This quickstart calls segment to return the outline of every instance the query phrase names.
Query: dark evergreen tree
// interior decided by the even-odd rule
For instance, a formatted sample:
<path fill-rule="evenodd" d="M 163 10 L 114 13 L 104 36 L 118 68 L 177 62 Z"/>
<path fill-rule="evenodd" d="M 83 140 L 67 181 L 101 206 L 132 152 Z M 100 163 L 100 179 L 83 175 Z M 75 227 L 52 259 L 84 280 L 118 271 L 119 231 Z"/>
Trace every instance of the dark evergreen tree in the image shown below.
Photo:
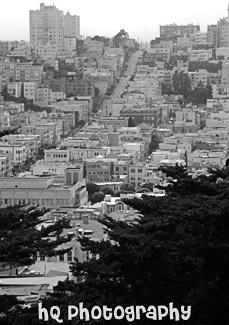
<path fill-rule="evenodd" d="M 229 299 L 229 280 L 228 276 L 229 262 L 229 184 L 227 180 L 229 173 L 228 168 L 222 171 L 214 170 L 210 176 L 193 178 L 188 175 L 184 167 L 177 166 L 174 168 L 162 169 L 171 184 L 165 188 L 167 195 L 158 197 L 143 195 L 141 199 L 124 199 L 124 203 L 139 211 L 139 217 L 131 224 L 114 220 L 108 217 L 101 221 L 110 240 L 93 241 L 84 237 L 79 239 L 83 249 L 92 252 L 97 257 L 81 264 L 78 260 L 72 263 L 71 270 L 74 276 L 82 280 L 77 283 L 70 281 L 59 284 L 49 298 L 43 301 L 43 306 L 49 308 L 54 305 L 59 306 L 62 312 L 61 316 L 65 324 L 106 324 L 103 319 L 89 322 L 81 321 L 77 318 L 72 321 L 67 321 L 67 305 L 77 305 L 81 302 L 89 309 L 96 305 L 100 306 L 105 305 L 113 308 L 119 305 L 123 307 L 141 305 L 147 307 L 151 305 L 168 305 L 171 301 L 180 310 L 181 305 L 187 306 L 191 305 L 192 310 L 191 317 L 186 324 L 217 325 L 229 323 L 228 303 Z M 27 324 L 41 324 L 32 315 L 38 311 L 32 308 L 28 311 L 20 312 L 11 312 L 2 324 L 8 325 Z M 146 319 L 143 313 L 141 320 L 132 322 L 145 325 L 152 324 L 152 319 Z M 127 324 L 127 319 L 120 320 L 111 319 L 109 324 Z M 167 316 L 161 323 L 166 324 L 172 323 Z M 49 325 L 57 322 L 50 320 Z"/>
<path fill-rule="evenodd" d="M 18 206 L 16 207 L 10 207 L 0 210 L 0 264 L 2 268 L 9 267 L 9 268 L 27 265 L 31 265 L 35 261 L 37 254 L 48 256 L 56 255 L 62 251 L 55 250 L 57 246 L 70 240 L 70 237 L 66 238 L 60 236 L 64 228 L 69 228 L 69 220 L 63 219 L 60 220 L 54 224 L 47 227 L 42 227 L 40 231 L 36 226 L 37 226 L 43 222 L 40 217 L 49 210 L 40 210 L 36 208 L 26 208 Z M 51 234 L 52 240 L 47 239 Z"/>

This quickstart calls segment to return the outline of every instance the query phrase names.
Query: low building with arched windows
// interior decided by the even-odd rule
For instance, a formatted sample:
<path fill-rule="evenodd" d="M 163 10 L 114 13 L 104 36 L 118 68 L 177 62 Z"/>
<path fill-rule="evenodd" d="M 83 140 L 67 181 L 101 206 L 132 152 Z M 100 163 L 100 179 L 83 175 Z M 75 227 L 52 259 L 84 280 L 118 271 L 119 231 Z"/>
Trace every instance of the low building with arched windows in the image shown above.
<path fill-rule="evenodd" d="M 32 175 L 26 175 L 23 177 L 4 177 L 0 183 L 0 207 L 4 207 L 18 205 L 23 205 L 27 204 L 32 206 L 36 206 L 54 209 L 60 206 L 67 207 L 77 207 L 86 204 L 88 199 L 86 188 L 86 180 L 83 176 L 83 169 L 81 165 L 77 166 L 71 167 L 65 170 L 64 176 L 50 176 L 40 177 Z"/>

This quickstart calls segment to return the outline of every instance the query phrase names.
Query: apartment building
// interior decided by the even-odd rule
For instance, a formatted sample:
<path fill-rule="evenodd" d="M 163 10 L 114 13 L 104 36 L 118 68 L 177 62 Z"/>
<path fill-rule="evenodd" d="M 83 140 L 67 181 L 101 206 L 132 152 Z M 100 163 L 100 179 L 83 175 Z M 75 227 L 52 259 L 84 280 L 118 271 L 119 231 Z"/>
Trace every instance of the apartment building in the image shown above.
<path fill-rule="evenodd" d="M 26 151 L 26 145 L 24 144 L 17 144 L 9 142 L 0 142 L 0 154 L 3 155 L 11 155 L 12 157 L 12 163 L 15 164 L 19 164 L 25 162 L 26 158 L 27 158 Z"/>
<path fill-rule="evenodd" d="M 33 46 L 34 50 L 33 50 L 35 55 L 38 56 L 44 60 L 50 59 L 54 60 L 56 57 L 56 47 L 55 45 L 47 44 L 36 44 L 34 45 Z"/>
<path fill-rule="evenodd" d="M 226 60 L 228 60 L 229 58 L 229 48 L 227 47 L 218 47 L 216 50 L 216 58 L 221 57 L 222 57 Z"/>
<path fill-rule="evenodd" d="M 68 94 L 72 94 L 75 96 L 93 96 L 94 94 L 94 87 L 92 82 L 90 81 L 92 80 L 79 80 L 75 79 L 71 80 L 70 79 L 66 79 L 65 88 L 65 92 Z"/>
<path fill-rule="evenodd" d="M 219 20 L 217 24 L 217 47 L 228 47 L 229 45 L 229 18 L 227 17 Z"/>
<path fill-rule="evenodd" d="M 7 93 L 12 96 L 17 98 L 22 96 L 22 82 L 11 82 L 7 84 Z"/>
<path fill-rule="evenodd" d="M 224 166 L 226 160 L 226 156 L 225 152 L 219 150 L 213 151 L 196 150 L 188 156 L 188 169 L 193 172 L 197 170 L 205 169 L 210 168 L 216 167 L 220 167 Z"/>
<path fill-rule="evenodd" d="M 53 104 L 53 106 L 57 112 L 69 113 L 74 114 L 74 123 L 75 123 L 80 120 L 88 121 L 89 118 L 91 113 L 92 105 L 91 97 L 81 97 L 83 98 L 77 97 L 73 97 L 68 100 L 66 100 L 59 102 Z"/>
<path fill-rule="evenodd" d="M 2 142 L 7 142 L 7 143 L 23 145 L 25 146 L 25 154 L 26 158 L 35 156 L 38 152 L 38 150 L 41 145 L 41 140 L 39 135 L 35 135 L 17 134 L 11 134 L 3 137 L 1 138 Z"/>
<path fill-rule="evenodd" d="M 3 155 L 5 154 L 0 154 L 0 178 L 8 177 L 11 171 L 12 167 L 12 156 L 9 154 Z"/>
<path fill-rule="evenodd" d="M 192 110 L 187 108 L 187 109 L 184 108 L 183 110 L 179 112 L 178 110 L 176 113 L 175 121 L 178 122 L 188 122 L 193 124 L 194 126 L 197 122 L 197 114 L 196 112 Z"/>
<path fill-rule="evenodd" d="M 161 83 L 159 79 L 154 77 L 155 76 L 147 75 L 141 76 L 143 75 L 136 74 L 134 80 L 128 82 L 128 92 L 144 93 L 143 94 L 147 97 L 145 98 L 155 100 L 159 98 L 160 98 L 161 92 Z"/>
<path fill-rule="evenodd" d="M 84 39 L 84 44 L 87 49 L 87 50 L 88 53 L 92 53 L 98 56 L 99 56 L 103 53 L 104 49 L 104 42 L 93 40 L 92 41 L 91 37 L 88 37 Z"/>
<path fill-rule="evenodd" d="M 24 82 L 23 90 L 24 94 L 24 97 L 30 100 L 35 100 L 36 96 L 37 89 L 38 87 L 38 83 L 36 82 Z"/>
<path fill-rule="evenodd" d="M 155 128 L 157 128 L 162 122 L 162 109 L 161 107 L 153 106 L 155 107 L 145 108 L 137 108 L 124 109 L 120 111 L 120 116 L 123 117 L 129 117 L 133 118 L 135 124 L 137 125 L 143 123 L 148 124 L 146 125 L 151 125 Z"/>
<path fill-rule="evenodd" d="M 207 61 L 213 57 L 213 53 L 212 49 L 204 50 L 198 50 L 190 49 L 189 52 L 189 60 L 192 61 Z"/>
<path fill-rule="evenodd" d="M 55 127 L 53 130 L 51 123 L 50 124 L 38 125 L 33 124 L 29 125 L 22 125 L 21 129 L 21 133 L 23 134 L 32 135 L 39 135 L 41 140 L 41 144 L 43 145 L 45 144 L 49 144 L 51 145 L 55 143 L 58 143 L 58 141 L 55 134 L 56 134 Z"/>
<path fill-rule="evenodd" d="M 223 61 L 222 66 L 222 84 L 227 85 L 229 85 L 229 61 Z"/>
<path fill-rule="evenodd" d="M 217 39 L 217 25 L 208 25 L 207 28 L 207 41 L 208 43 L 212 43 L 214 47 L 215 45 L 216 47 Z"/>
<path fill-rule="evenodd" d="M 113 131 L 118 129 L 122 127 L 127 127 L 128 125 L 128 118 L 118 117 L 112 117 L 102 116 L 98 118 L 96 118 L 96 122 L 99 123 L 97 124 L 104 127 L 104 129 L 113 130 Z"/>
<path fill-rule="evenodd" d="M 188 72 L 188 75 L 191 81 L 192 87 L 192 89 L 195 89 L 200 83 L 204 86 L 206 87 L 208 85 L 210 77 L 208 71 L 205 69 L 199 69 L 198 71 Z"/>
<path fill-rule="evenodd" d="M 65 38 L 76 38 L 79 40 L 81 39 L 80 30 L 80 16 L 75 15 L 71 15 L 68 11 L 64 17 L 64 34 Z"/>
<path fill-rule="evenodd" d="M 14 75 L 14 81 L 19 82 L 19 81 L 24 82 L 36 82 L 40 83 L 42 79 L 43 71 L 43 66 L 41 65 L 35 65 L 31 62 L 19 62 L 15 64 Z"/>
<path fill-rule="evenodd" d="M 169 38 L 175 36 L 181 36 L 186 35 L 193 34 L 199 31 L 200 31 L 200 26 L 191 24 L 185 25 L 170 24 L 168 25 L 161 25 L 160 28 L 160 37 L 163 38 Z"/>
<path fill-rule="evenodd" d="M 197 32 L 193 35 L 191 36 L 193 37 L 195 46 L 200 45 L 206 44 L 207 42 L 207 33 L 204 33 L 199 31 Z"/>
<path fill-rule="evenodd" d="M 169 60 L 171 53 L 171 47 L 153 47 L 155 48 L 150 48 L 148 51 L 152 58 L 156 60 L 158 59 Z"/>
<path fill-rule="evenodd" d="M 71 79 L 63 78 L 58 79 L 50 78 L 51 79 L 46 79 L 44 83 L 45 85 L 46 86 L 54 92 L 63 92 L 68 94 L 72 94 L 74 96 L 90 96 L 94 95 L 94 88 L 93 84 L 91 80 L 84 80 L 72 78 Z"/>
<path fill-rule="evenodd" d="M 23 113 L 24 111 L 24 103 L 7 102 L 4 103 L 5 109 L 5 110 L 11 114 L 11 115 L 20 114 L 18 113 Z"/>
<path fill-rule="evenodd" d="M 225 99 L 229 97 L 229 86 L 226 84 L 213 84 L 212 87 L 212 97 L 215 99 L 222 99 L 226 98 Z M 227 74 L 225 74 L 225 82 L 227 82 Z"/>
<path fill-rule="evenodd" d="M 80 39 L 80 17 L 75 15 L 73 16 L 68 12 L 64 15 L 63 11 L 59 10 L 53 5 L 45 6 L 45 4 L 41 2 L 39 10 L 30 10 L 30 45 L 36 45 L 38 44 L 44 46 L 50 45 L 55 47 L 56 53 L 61 52 L 65 49 L 65 37 L 69 38 L 68 37 Z"/>
<path fill-rule="evenodd" d="M 54 148 L 52 149 L 44 150 L 44 161 L 47 162 L 61 162 L 59 163 L 65 162 L 69 162 L 71 158 L 71 154 L 70 150 L 64 149 Z"/>
<path fill-rule="evenodd" d="M 96 158 L 99 156 L 107 157 L 108 156 L 110 152 L 110 148 L 108 147 L 97 147 L 93 148 L 87 147 L 89 148 L 83 147 L 73 147 L 70 149 L 71 153 L 72 159 L 77 160 L 82 160 L 90 158 Z"/>
<path fill-rule="evenodd" d="M 56 52 L 61 52 L 64 48 L 64 16 L 63 11 L 59 11 L 54 5 L 50 6 L 45 6 L 43 2 L 40 5 L 40 10 L 33 11 L 32 9 L 30 12 L 30 44 L 33 45 L 40 44 L 44 45 L 48 44 L 55 45 L 56 49 Z"/>
<path fill-rule="evenodd" d="M 5 56 L 9 53 L 10 49 L 10 42 L 6 41 L 0 41 L 0 54 L 1 56 Z"/>
<path fill-rule="evenodd" d="M 129 168 L 131 161 L 119 160 L 118 159 L 118 161 L 114 163 L 114 174 L 117 175 L 126 175 L 127 177 L 127 182 L 129 182 Z M 116 157 L 119 159 L 118 156 Z"/>
<path fill-rule="evenodd" d="M 101 156 L 96 158 L 86 159 L 84 161 L 84 177 L 90 182 L 105 182 L 109 180 L 112 175 L 114 175 L 114 163 L 117 162 L 117 159 L 107 158 Z"/>
<path fill-rule="evenodd" d="M 146 165 L 147 164 L 138 162 L 133 165 L 130 165 L 129 168 L 129 180 L 130 184 L 134 185 L 136 189 L 142 185 L 143 182 L 144 184 L 145 176 Z"/>
<path fill-rule="evenodd" d="M 148 147 L 146 143 L 144 142 L 137 141 L 133 142 L 132 141 L 128 142 L 126 142 L 125 139 L 122 143 L 123 151 L 128 154 L 131 154 L 132 156 L 136 156 L 137 160 L 139 161 L 143 161 L 146 156 Z"/>
<path fill-rule="evenodd" d="M 142 138 L 141 137 L 141 131 L 140 127 L 123 127 L 117 130 L 120 134 L 120 140 L 125 141 L 131 141 Z"/>
<path fill-rule="evenodd" d="M 58 149 L 54 149 L 44 150 L 44 159 L 36 161 L 36 162 L 32 167 L 32 174 L 35 175 L 39 176 L 44 175 L 57 175 L 64 176 L 66 168 L 72 168 L 75 166 L 74 165 L 70 163 L 70 152 L 71 151 L 62 149 L 56 148 Z"/>

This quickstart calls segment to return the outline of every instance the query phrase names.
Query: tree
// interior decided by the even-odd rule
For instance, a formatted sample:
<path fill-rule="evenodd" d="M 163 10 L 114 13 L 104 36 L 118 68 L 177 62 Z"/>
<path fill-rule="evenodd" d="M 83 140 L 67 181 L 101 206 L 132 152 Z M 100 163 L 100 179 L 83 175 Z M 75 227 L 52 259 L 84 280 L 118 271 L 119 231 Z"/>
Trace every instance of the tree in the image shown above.
<path fill-rule="evenodd" d="M 14 134 L 17 133 L 18 129 L 20 129 L 20 125 L 19 127 L 17 127 L 9 129 L 2 131 L 0 131 L 0 138 L 4 137 L 5 136 L 10 134 Z"/>
<path fill-rule="evenodd" d="M 88 182 L 86 186 L 87 191 L 89 196 L 95 193 L 95 192 L 99 192 L 99 186 L 97 184 L 90 182 Z"/>
<path fill-rule="evenodd" d="M 135 127 L 136 125 L 134 119 L 130 116 L 128 119 L 128 127 Z"/>
<path fill-rule="evenodd" d="M 94 93 L 96 97 L 99 96 L 100 90 L 97 86 L 96 88 L 95 86 Z"/>
<path fill-rule="evenodd" d="M 19 206 L 17 207 L 10 207 L 0 210 L 0 265 L 3 267 L 16 267 L 26 265 L 31 265 L 35 261 L 37 254 L 48 256 L 57 255 L 58 253 L 56 247 L 63 243 L 67 242 L 71 238 L 63 238 L 61 235 L 63 228 L 69 228 L 69 221 L 63 219 L 48 227 L 40 230 L 35 228 L 43 221 L 39 218 L 49 210 L 39 210 L 33 207 L 27 209 Z M 43 239 L 52 234 L 53 236 L 52 240 Z"/>
<path fill-rule="evenodd" d="M 176 71 L 173 76 L 173 81 L 172 79 L 174 93 L 183 95 L 185 99 L 186 99 L 188 95 L 191 88 L 191 81 L 188 75 L 188 74 L 183 71 L 177 72 L 179 71 Z"/>
<path fill-rule="evenodd" d="M 130 184 L 125 184 L 120 187 L 121 193 L 122 191 L 135 192 L 135 188 L 134 185 Z"/>
<path fill-rule="evenodd" d="M 157 136 L 153 134 L 152 134 L 151 138 L 151 142 L 149 144 L 148 150 L 148 154 L 149 154 L 156 150 L 157 149 L 158 149 L 159 142 L 160 142 Z"/>
<path fill-rule="evenodd" d="M 82 120 L 77 121 L 76 126 L 79 127 L 77 126 L 83 127 L 86 123 L 86 121 L 81 119 Z"/>
<path fill-rule="evenodd" d="M 104 192 L 102 191 L 98 191 L 100 192 L 96 192 L 92 195 L 91 200 L 92 204 L 103 201 L 105 196 Z"/>
<path fill-rule="evenodd" d="M 95 35 L 92 39 L 92 40 L 99 41 L 104 43 L 104 46 L 110 46 L 110 38 L 103 36 Z"/>
<path fill-rule="evenodd" d="M 154 184 L 152 183 L 145 183 L 140 187 L 145 189 L 146 188 L 150 190 L 152 193 L 154 189 Z"/>
<path fill-rule="evenodd" d="M 124 44 L 124 40 L 129 37 L 128 33 L 123 29 L 122 29 L 118 32 L 119 33 L 115 35 L 113 39 L 113 46 L 116 47 L 122 47 Z"/>
<path fill-rule="evenodd" d="M 136 193 L 142 193 L 151 192 L 151 190 L 150 189 L 146 187 L 143 187 L 138 189 L 137 188 Z"/>
<path fill-rule="evenodd" d="M 171 85 L 169 85 L 162 83 L 162 95 L 169 95 L 173 94 L 172 88 Z"/>
<path fill-rule="evenodd" d="M 109 240 L 95 241 L 83 237 L 79 239 L 83 249 L 89 251 L 98 257 L 83 263 L 76 261 L 71 265 L 71 270 L 74 276 L 83 279 L 78 283 L 68 281 L 58 284 L 53 293 L 43 301 L 43 305 L 49 309 L 54 305 L 59 306 L 62 312 L 62 317 L 65 325 L 74 324 L 67 320 L 67 305 L 77 306 L 81 301 L 90 310 L 94 305 L 111 307 L 120 306 L 154 306 L 163 305 L 168 306 L 172 301 L 178 309 L 180 314 L 180 306 L 191 306 L 191 316 L 187 324 L 227 324 L 229 320 L 228 306 L 229 292 L 228 270 L 229 266 L 229 222 L 228 218 L 229 208 L 229 184 L 227 180 L 229 176 L 229 169 L 225 168 L 221 171 L 216 169 L 210 170 L 211 176 L 192 178 L 184 167 L 175 166 L 163 170 L 170 181 L 170 185 L 165 188 L 166 192 L 165 196 L 156 197 L 144 196 L 140 199 L 124 199 L 124 203 L 139 211 L 139 215 L 135 222 L 130 224 L 107 217 L 101 221 L 104 226 Z M 32 313 L 37 314 L 37 307 L 23 313 L 10 312 L 7 316 L 7 322 L 1 324 L 29 324 L 26 320 Z M 144 325 L 152 324 L 152 319 L 147 319 L 145 313 L 141 313 L 141 319 L 138 323 Z M 119 320 L 111 319 L 110 324 L 128 324 L 125 317 Z M 162 319 L 162 324 L 171 324 L 168 316 Z M 73 323 L 82 324 L 89 323 L 75 318 Z M 90 319 L 90 324 L 98 324 L 97 320 Z M 106 320 L 100 319 L 99 324 L 106 324 Z M 151 316 L 158 317 L 151 309 Z M 222 181 L 216 182 L 220 174 Z M 56 324 L 51 319 L 49 324 Z"/>
<path fill-rule="evenodd" d="M 71 240 L 72 236 L 65 237 L 61 235 L 64 228 L 70 228 L 70 221 L 64 218 L 45 228 L 42 226 L 40 230 L 36 227 L 44 221 L 40 218 L 49 210 L 41 209 L 34 207 L 27 208 L 22 206 L 17 206 L 0 209 L 0 269 L 11 274 L 12 268 L 16 268 L 22 266 L 28 266 L 34 263 L 37 255 L 54 256 L 68 252 L 70 248 L 64 249 L 58 249 L 58 246 Z M 22 311 L 20 304 L 15 296 L 0 296 L 0 323 L 4 325 L 4 315 Z"/>
<path fill-rule="evenodd" d="M 112 188 L 108 187 L 104 187 L 106 188 L 102 189 L 102 191 L 104 194 L 105 195 L 109 195 L 114 196 L 114 192 Z"/>
<path fill-rule="evenodd" d="M 195 105 L 200 104 L 206 104 L 207 99 L 213 98 L 212 97 L 212 91 L 211 86 L 206 86 L 206 87 L 200 82 L 197 86 L 197 88 L 189 92 L 188 96 L 187 97 L 187 101 L 190 102 Z"/>

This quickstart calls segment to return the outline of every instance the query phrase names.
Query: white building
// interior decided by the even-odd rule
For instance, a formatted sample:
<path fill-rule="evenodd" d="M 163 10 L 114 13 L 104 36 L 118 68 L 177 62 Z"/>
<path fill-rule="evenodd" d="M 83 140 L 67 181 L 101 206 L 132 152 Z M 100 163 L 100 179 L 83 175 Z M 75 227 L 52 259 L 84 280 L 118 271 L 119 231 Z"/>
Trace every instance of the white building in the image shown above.
<path fill-rule="evenodd" d="M 205 69 L 199 69 L 198 71 L 188 72 L 188 77 L 189 75 L 192 85 L 192 87 L 193 89 L 197 87 L 200 83 L 200 81 L 202 85 L 206 87 L 208 83 L 209 78 L 209 74 L 207 70 Z"/>
<path fill-rule="evenodd" d="M 220 57 L 218 56 L 223 56 L 225 60 L 226 59 L 229 59 L 229 47 L 220 47 L 216 48 L 216 58 Z"/>
<path fill-rule="evenodd" d="M 12 96 L 17 97 L 15 98 L 21 97 L 22 93 L 22 82 L 12 82 L 7 84 L 7 93 L 11 95 Z"/>
<path fill-rule="evenodd" d="M 4 178 L 0 183 L 0 189 L 1 207 L 14 206 L 14 205 L 23 204 L 38 205 L 42 208 L 44 207 L 53 209 L 59 206 L 72 207 L 87 203 L 86 181 L 83 177 L 83 172 L 82 168 L 73 167 L 75 168 L 69 168 L 65 170 L 65 176 L 47 177 L 38 177 L 29 175 L 29 177 L 24 177 Z"/>
<path fill-rule="evenodd" d="M 189 60 L 192 61 L 207 61 L 212 58 L 213 54 L 212 49 L 206 50 L 195 50 L 189 49 Z"/>
<path fill-rule="evenodd" d="M 71 16 L 69 12 L 65 16 L 63 11 L 59 10 L 53 5 L 46 6 L 42 2 L 40 5 L 40 9 L 35 11 L 33 10 L 30 11 L 30 45 L 40 45 L 44 46 L 48 45 L 55 46 L 56 53 L 61 52 L 65 49 L 65 42 L 64 44 L 65 37 L 72 37 L 80 39 L 80 20 L 79 16 Z"/>
<path fill-rule="evenodd" d="M 36 96 L 36 92 L 38 85 L 38 83 L 36 82 L 24 82 L 24 96 L 25 98 L 35 100 Z"/>
<path fill-rule="evenodd" d="M 80 16 L 72 15 L 70 15 L 70 12 L 67 12 L 64 18 L 65 36 L 65 37 L 69 38 L 77 38 L 78 40 L 81 39 L 80 34 Z"/>

